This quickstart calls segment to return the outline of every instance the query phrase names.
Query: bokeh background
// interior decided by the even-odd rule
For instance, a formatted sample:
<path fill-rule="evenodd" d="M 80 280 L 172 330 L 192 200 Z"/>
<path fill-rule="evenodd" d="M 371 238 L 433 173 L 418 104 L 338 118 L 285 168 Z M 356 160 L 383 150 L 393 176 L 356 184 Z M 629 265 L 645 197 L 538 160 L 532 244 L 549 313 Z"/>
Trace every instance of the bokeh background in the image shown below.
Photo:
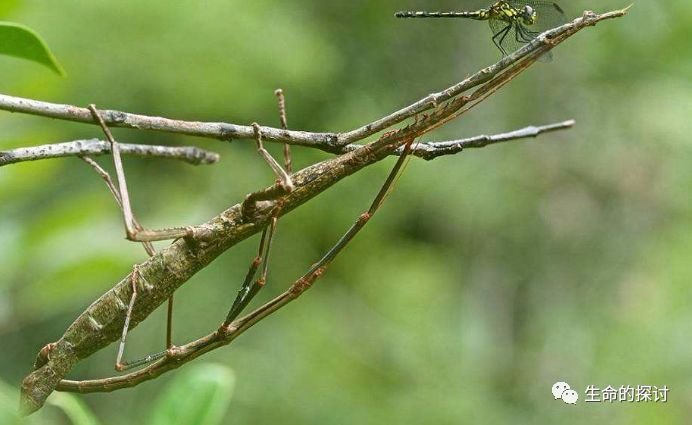
<path fill-rule="evenodd" d="M 536 65 L 482 105 L 426 139 L 441 140 L 512 130 L 526 125 L 576 119 L 575 129 L 426 162 L 413 160 L 398 187 L 379 214 L 307 295 L 251 330 L 233 344 L 196 360 L 228 366 L 236 375 L 236 389 L 224 424 L 537 423 L 684 424 L 692 411 L 692 141 L 692 82 L 692 2 L 637 1 L 628 17 L 585 30 L 556 49 L 553 63 Z M 402 21 L 391 17 L 397 9 L 456 9 L 483 6 L 485 1 L 374 1 L 269 0 L 137 1 L 3 1 L 0 18 L 27 24 L 43 36 L 69 74 L 63 79 L 32 63 L 0 57 L 0 93 L 185 119 L 278 125 L 273 89 L 286 90 L 290 128 L 318 131 L 350 130 L 455 82 L 498 59 L 487 25 L 470 21 Z M 0 169 L 0 380 L 16 388 L 43 344 L 57 339 L 77 315 L 146 256 L 141 246 L 125 241 L 120 214 L 101 180 L 75 157 L 14 165 Z M 119 129 L 114 134 L 123 142 L 200 146 L 221 153 L 220 164 L 196 167 L 165 160 L 124 159 L 135 212 L 147 227 L 201 223 L 272 180 L 271 172 L 247 141 L 225 142 Z M 326 250 L 369 203 L 391 166 L 391 159 L 353 176 L 280 221 L 269 280 L 259 302 L 279 293 Z M 182 344 L 219 326 L 256 249 L 255 237 L 227 252 L 176 292 L 175 341 Z M 102 136 L 97 127 L 0 112 L 0 149 Z M 145 423 L 154 399 L 177 372 L 132 389 L 80 397 L 104 424 Z M 668 385 L 669 403 L 564 404 L 551 398 L 550 386 L 563 379 L 582 393 L 587 385 Z M 130 358 L 160 350 L 164 342 L 165 312 L 163 307 L 130 334 L 127 351 Z M 78 365 L 71 378 L 110 376 L 117 348 L 114 344 Z M 600 11 L 626 6 L 624 0 L 566 1 L 561 4 L 571 17 L 590 7 Z M 295 147 L 294 160 L 299 168 L 329 157 L 324 153 Z M 43 423 L 70 423 L 51 406 L 37 414 Z M 109 157 L 98 161 L 111 171 Z"/>

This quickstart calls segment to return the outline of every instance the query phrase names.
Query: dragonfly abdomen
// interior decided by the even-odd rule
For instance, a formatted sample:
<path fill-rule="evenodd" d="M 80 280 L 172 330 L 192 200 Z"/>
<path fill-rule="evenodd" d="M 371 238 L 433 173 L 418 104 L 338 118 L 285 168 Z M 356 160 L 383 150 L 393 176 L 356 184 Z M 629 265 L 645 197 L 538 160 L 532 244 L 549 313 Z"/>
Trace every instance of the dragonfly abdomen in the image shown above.
<path fill-rule="evenodd" d="M 489 12 L 486 10 L 480 10 L 471 12 L 465 11 L 432 12 L 422 11 L 404 11 L 396 12 L 395 16 L 399 18 L 467 18 L 481 20 L 489 19 Z"/>

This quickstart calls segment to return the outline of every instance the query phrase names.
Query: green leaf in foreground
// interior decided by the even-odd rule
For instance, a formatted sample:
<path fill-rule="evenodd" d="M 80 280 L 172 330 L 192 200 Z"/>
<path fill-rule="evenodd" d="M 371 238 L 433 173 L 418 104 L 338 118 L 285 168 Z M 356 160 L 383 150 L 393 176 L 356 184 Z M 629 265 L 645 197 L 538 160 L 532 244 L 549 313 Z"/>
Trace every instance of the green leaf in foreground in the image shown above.
<path fill-rule="evenodd" d="M 235 376 L 231 369 L 225 366 L 207 363 L 194 366 L 176 376 L 172 382 L 156 400 L 151 416 L 151 420 L 146 423 L 150 425 L 219 425 L 229 405 L 235 384 Z"/>
<path fill-rule="evenodd" d="M 29 28 L 20 24 L 9 22 L 0 22 L 0 55 L 5 55 L 30 60 L 42 64 L 46 66 L 61 76 L 66 74 L 43 40 L 39 35 Z"/>

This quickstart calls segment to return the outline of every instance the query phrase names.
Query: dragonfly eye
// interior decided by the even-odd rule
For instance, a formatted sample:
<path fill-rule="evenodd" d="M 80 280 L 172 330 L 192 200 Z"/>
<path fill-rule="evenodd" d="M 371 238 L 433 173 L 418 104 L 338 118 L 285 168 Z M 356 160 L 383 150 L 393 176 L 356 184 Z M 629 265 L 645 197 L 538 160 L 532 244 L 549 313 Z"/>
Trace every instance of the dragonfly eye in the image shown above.
<path fill-rule="evenodd" d="M 530 25 L 535 23 L 537 19 L 537 16 L 535 11 L 531 6 L 527 5 L 526 4 L 523 10 L 522 17 L 525 22 L 525 24 Z"/>

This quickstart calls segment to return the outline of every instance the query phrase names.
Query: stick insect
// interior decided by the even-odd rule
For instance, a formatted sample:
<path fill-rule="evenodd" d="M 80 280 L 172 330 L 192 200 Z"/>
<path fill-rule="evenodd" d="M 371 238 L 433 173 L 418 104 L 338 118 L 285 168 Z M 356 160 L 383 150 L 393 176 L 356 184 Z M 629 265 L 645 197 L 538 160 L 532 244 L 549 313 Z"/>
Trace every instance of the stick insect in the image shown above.
<path fill-rule="evenodd" d="M 268 189 L 249 194 L 242 205 L 243 216 L 251 216 L 257 202 L 272 200 L 276 201 L 269 225 L 262 230 L 256 257 L 251 262 L 244 280 L 220 328 L 227 328 L 243 311 L 265 285 L 267 279 L 271 249 L 282 206 L 282 197 L 291 192 L 295 188 L 290 176 L 292 164 L 291 150 L 288 144 L 284 145 L 284 167 L 280 165 L 263 146 L 261 128 L 257 123 L 253 123 L 257 151 L 275 174 L 276 184 Z M 164 240 L 185 238 L 194 239 L 193 230 L 188 227 L 171 228 L 158 230 L 146 229 L 139 222 L 132 211 L 118 143 L 105 123 L 96 106 L 92 104 L 88 108 L 103 131 L 110 145 L 118 183 L 116 186 L 109 174 L 92 159 L 88 157 L 82 157 L 104 180 L 108 188 L 113 195 L 123 215 L 127 239 L 140 243 L 151 258 L 157 254 L 151 242 Z M 120 372 L 142 366 L 165 357 L 175 355 L 172 333 L 173 311 L 173 295 L 167 300 L 166 346 L 165 350 L 131 361 L 123 360 L 127 336 L 134 306 L 137 299 L 138 284 L 150 285 L 139 270 L 139 266 L 135 265 L 131 274 L 130 281 L 132 292 L 125 316 L 124 324 L 116 356 L 115 369 Z M 299 282 L 317 278 L 326 266 L 364 226 L 378 209 L 390 192 L 411 150 L 411 140 L 404 147 L 394 168 L 384 183 L 370 207 L 332 248 L 316 263 L 312 266 Z M 287 122 L 284 93 L 279 89 L 275 91 L 278 100 L 280 121 L 282 129 L 287 129 Z M 47 353 L 51 349 L 50 344 L 43 351 Z"/>
<path fill-rule="evenodd" d="M 302 294 L 323 272 L 327 266 L 365 225 L 379 208 L 389 192 L 412 148 L 413 140 L 459 116 L 484 100 L 536 61 L 534 54 L 487 81 L 476 82 L 480 86 L 471 94 L 455 98 L 446 103 L 434 106 L 433 111 L 401 128 L 384 133 L 377 139 L 353 151 L 305 168 L 290 177 L 297 190 L 289 191 L 290 186 L 279 177 L 277 183 L 267 189 L 248 195 L 242 204 L 232 207 L 208 222 L 189 229 L 177 229 L 179 240 L 135 268 L 128 278 L 122 281 L 96 301 L 72 323 L 60 340 L 41 350 L 31 373 L 22 382 L 22 409 L 27 412 L 38 410 L 53 389 L 82 392 L 105 391 L 131 386 L 178 366 L 218 346 L 228 343 L 255 323 Z M 149 356 L 141 361 L 130 362 L 129 366 L 142 365 L 158 358 L 152 365 L 127 375 L 91 381 L 71 381 L 62 379 L 79 361 L 118 338 L 114 338 L 120 323 L 122 345 L 129 324 L 141 321 L 188 279 L 236 241 L 258 231 L 264 231 L 278 215 L 291 210 L 341 179 L 391 154 L 398 154 L 397 162 L 369 208 L 331 249 L 285 292 L 243 318 L 232 320 L 251 298 L 244 298 L 237 302 L 216 332 L 180 347 L 172 347 L 161 354 Z M 241 288 L 240 296 L 253 297 L 265 283 L 260 280 L 258 284 L 250 284 L 249 290 Z M 258 150 L 262 152 L 262 130 L 255 124 L 254 129 Z M 143 292 L 144 300 L 134 303 L 135 290 Z M 156 288 L 148 284 L 144 273 L 157 280 Z M 256 273 L 261 261 L 250 265 L 251 274 Z M 155 235 L 154 231 L 142 231 L 141 234 Z M 283 196 L 284 209 L 278 207 Z M 118 192 L 122 201 L 123 193 L 120 187 Z M 129 298 L 129 305 L 125 305 L 125 297 Z M 125 316 L 132 321 L 126 324 Z M 260 245 L 260 252 L 267 249 Z M 98 120 L 98 110 L 94 118 Z"/>
<path fill-rule="evenodd" d="M 257 201 L 273 199 L 277 201 L 269 226 L 265 227 L 261 235 L 257 254 L 251 263 L 245 278 L 221 326 L 226 327 L 239 316 L 266 283 L 271 248 L 282 206 L 281 197 L 291 192 L 294 188 L 290 175 L 292 164 L 290 146 L 284 143 L 284 167 L 280 165 L 263 146 L 261 130 L 257 123 L 253 123 L 257 151 L 275 174 L 277 184 L 269 191 L 262 191 L 249 194 L 243 204 L 244 215 L 249 215 Z M 88 107 L 94 119 L 100 126 L 110 144 L 117 180 L 117 187 L 109 174 L 92 159 L 86 156 L 80 157 L 103 178 L 123 215 L 127 239 L 140 243 L 151 258 L 157 254 L 151 242 L 156 241 L 195 237 L 190 227 L 182 227 L 153 230 L 144 228 L 136 218 L 132 210 L 119 145 L 94 104 Z M 166 345 L 165 350 L 131 361 L 123 360 L 125 347 L 133 309 L 137 298 L 137 288 L 140 283 L 149 284 L 136 264 L 131 274 L 131 283 L 132 293 L 127 309 L 115 363 L 115 369 L 120 372 L 145 365 L 173 353 L 175 349 L 173 342 L 173 294 L 167 301 Z M 287 129 L 287 122 L 284 93 L 280 88 L 275 91 L 278 101 L 280 122 L 283 129 Z M 261 266 L 260 277 L 253 281 Z M 50 344 L 42 351 L 47 352 L 50 348 Z"/>
<path fill-rule="evenodd" d="M 297 190 L 290 191 L 291 186 L 278 175 L 278 182 L 264 190 L 250 194 L 241 205 L 231 208 L 205 224 L 193 227 L 165 230 L 170 238 L 175 231 L 179 240 L 134 269 L 127 280 L 122 281 L 96 301 L 70 325 L 61 339 L 41 350 L 32 371 L 22 382 L 22 409 L 28 413 L 37 410 L 54 389 L 83 392 L 107 391 L 133 385 L 176 367 L 216 346 L 224 345 L 262 318 L 296 298 L 311 286 L 329 264 L 365 225 L 379 208 L 391 189 L 405 161 L 409 157 L 414 139 L 442 125 L 478 104 L 531 65 L 535 59 L 530 57 L 484 83 L 471 94 L 453 99 L 404 127 L 382 134 L 380 138 L 353 151 L 308 167 L 293 175 L 290 183 L 296 185 Z M 243 318 L 233 320 L 262 287 L 264 282 L 250 284 L 252 277 L 247 279 L 239 294 L 243 298 L 234 303 L 226 319 L 216 332 L 180 347 L 172 347 L 163 352 L 124 365 L 121 357 L 117 362 L 124 368 L 142 365 L 157 359 L 151 366 L 142 370 L 143 376 L 136 372 L 123 376 L 91 381 L 71 381 L 62 379 L 78 361 L 114 340 L 117 325 L 121 322 L 121 348 L 130 324 L 140 322 L 164 300 L 159 295 L 170 297 L 179 286 L 236 241 L 259 230 L 273 233 L 270 218 L 276 218 L 345 177 L 395 152 L 400 157 L 370 207 L 332 248 L 284 293 Z M 254 129 L 258 150 L 262 153 L 262 130 L 255 124 Z M 249 274 L 254 276 L 262 261 L 252 261 Z M 158 281 L 156 288 L 148 284 L 143 270 Z M 136 292 L 141 290 L 145 299 L 135 304 Z M 140 234 L 156 237 L 155 231 L 141 231 Z M 277 208 L 283 196 L 285 201 L 284 208 Z M 98 121 L 99 113 L 92 107 L 94 118 Z M 121 201 L 124 197 L 121 185 L 118 191 Z M 266 252 L 265 245 L 261 244 L 258 252 Z M 125 305 L 124 297 L 129 297 L 129 305 Z M 131 222 L 134 229 L 134 218 L 125 218 Z"/>

